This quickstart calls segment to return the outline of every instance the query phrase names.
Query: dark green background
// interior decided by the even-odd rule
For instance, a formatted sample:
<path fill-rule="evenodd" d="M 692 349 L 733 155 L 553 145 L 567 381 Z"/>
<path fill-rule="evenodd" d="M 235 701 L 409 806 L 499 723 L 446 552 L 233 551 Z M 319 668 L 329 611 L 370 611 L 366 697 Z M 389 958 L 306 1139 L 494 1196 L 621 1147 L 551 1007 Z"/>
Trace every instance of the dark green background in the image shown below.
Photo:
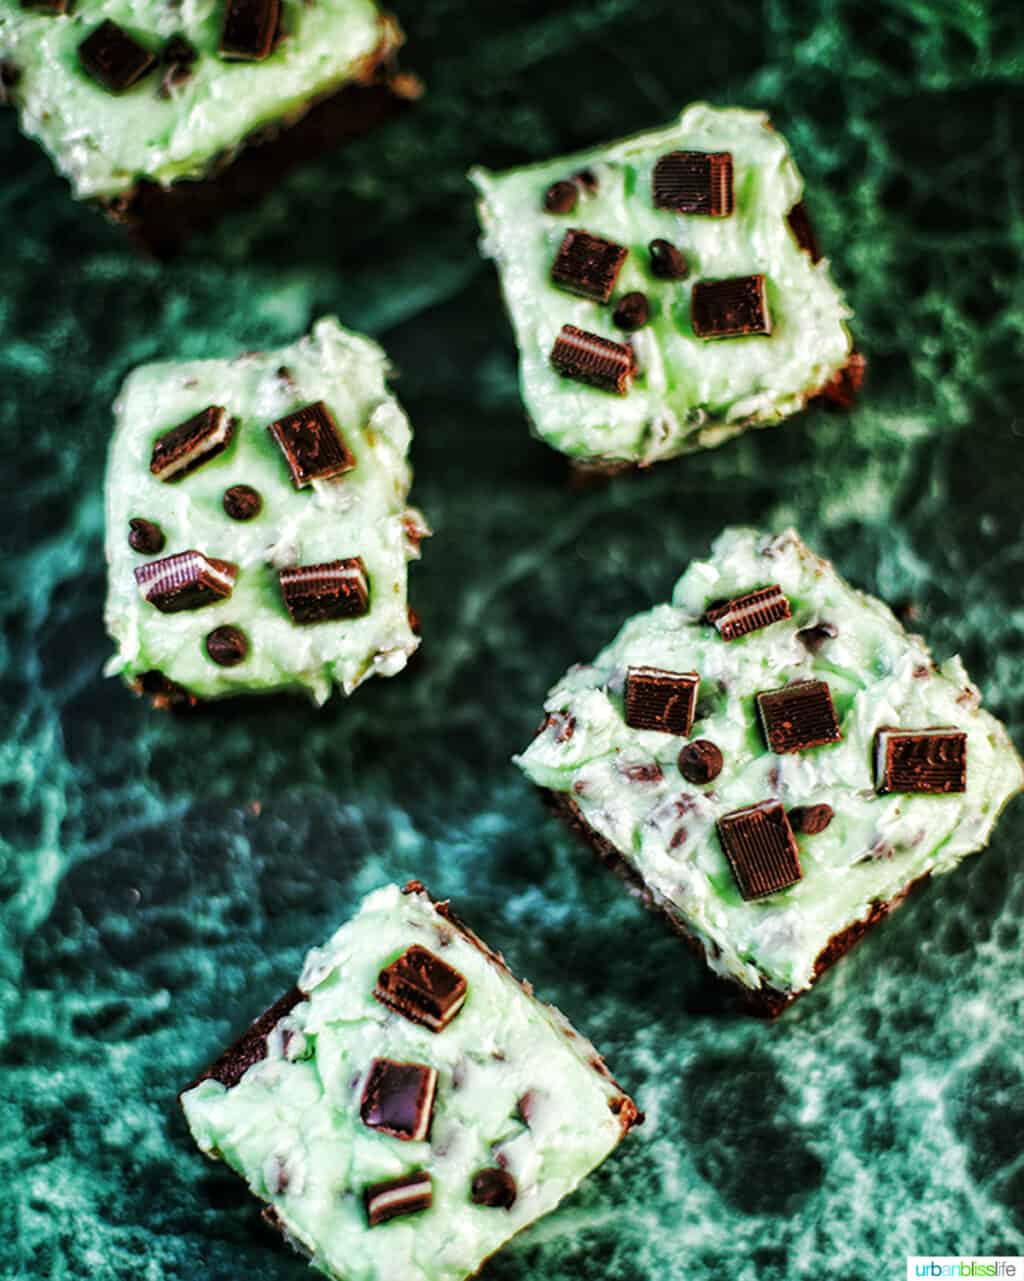
<path fill-rule="evenodd" d="M 405 61 L 429 82 L 429 95 L 408 119 L 298 175 L 254 213 L 231 220 L 167 268 L 136 260 L 115 230 L 75 203 L 9 115 L 0 122 L 0 412 L 5 450 L 0 899 L 0 1276 L 22 1278 L 301 1279 L 306 1267 L 264 1234 L 240 1183 L 193 1152 L 173 1100 L 178 1087 L 295 977 L 302 957 L 377 883 L 417 875 L 445 896 L 598 1043 L 648 1113 L 648 1123 L 570 1203 L 491 1265 L 492 1279 L 902 1277 L 906 1253 L 1024 1252 L 1021 875 L 1024 806 L 1012 807 L 988 852 L 922 893 L 774 1026 L 714 1013 L 700 968 L 543 814 L 507 758 L 529 739 L 545 689 L 570 661 L 592 655 L 628 613 L 666 597 L 676 576 L 725 523 L 793 524 L 857 584 L 892 601 L 912 599 L 939 655 L 960 650 L 991 707 L 1024 738 L 1022 472 L 1024 179 L 1024 28 L 1017 7 L 955 0 L 688 5 L 669 0 L 561 4 L 404 1 L 396 6 L 411 38 Z M 427 639 L 420 669 L 317 711 L 299 701 L 238 705 L 183 719 L 153 713 L 103 674 L 102 474 L 114 392 L 130 367 L 153 358 L 215 356 L 289 341 L 326 311 L 384 341 L 401 374 L 396 387 L 415 424 L 416 497 L 437 530 L 411 580 Z M 869 391 L 852 417 L 814 412 L 716 451 L 576 496 L 565 491 L 563 461 L 529 438 L 515 387 L 515 355 L 491 267 L 477 258 L 468 165 L 510 165 L 662 123 L 697 97 L 767 108 L 796 151 L 820 234 L 857 312 L 856 333 L 871 362 Z"/>

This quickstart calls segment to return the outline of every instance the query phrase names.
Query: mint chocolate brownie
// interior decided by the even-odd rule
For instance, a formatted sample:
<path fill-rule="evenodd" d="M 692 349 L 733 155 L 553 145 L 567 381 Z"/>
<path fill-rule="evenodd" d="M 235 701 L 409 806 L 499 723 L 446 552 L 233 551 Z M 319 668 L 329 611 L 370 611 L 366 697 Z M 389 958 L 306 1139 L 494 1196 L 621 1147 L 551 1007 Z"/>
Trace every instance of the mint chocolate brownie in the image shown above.
<path fill-rule="evenodd" d="M 693 562 L 676 584 L 671 601 L 632 618 L 592 663 L 571 668 L 546 699 L 547 720 L 517 763 L 611 866 L 703 952 L 715 973 L 735 983 L 753 1012 L 776 1015 L 921 879 L 949 871 L 986 843 L 1002 807 L 1024 784 L 1023 766 L 1003 725 L 980 707 L 980 696 L 956 656 L 937 667 L 921 637 L 907 633 L 887 606 L 849 586 L 790 531 L 774 538 L 743 528 L 721 534 L 708 561 Z"/>
<path fill-rule="evenodd" d="M 514 1234 L 555 1208 L 615 1147 L 641 1117 L 592 1047 L 553 1007 L 542 1004 L 450 910 L 414 883 L 380 889 L 365 899 L 356 915 L 322 948 L 310 952 L 297 986 L 277 1003 L 180 1098 L 190 1129 L 201 1150 L 228 1163 L 268 1205 L 263 1215 L 322 1271 L 340 1281 L 458 1281 L 472 1274 Z"/>
<path fill-rule="evenodd" d="M 128 223 L 144 246 L 156 252 L 172 251 L 189 232 L 228 207 L 260 195 L 294 165 L 336 141 L 363 131 L 419 89 L 413 79 L 395 72 L 394 56 L 403 34 L 373 0 L 221 0 L 185 6 L 148 0 L 10 0 L 0 7 L 0 59 L 6 69 L 7 96 L 18 112 L 23 132 L 38 140 L 70 183 L 75 197 L 97 201 L 113 218 Z"/>
<path fill-rule="evenodd" d="M 653 462 L 715 445 L 749 427 L 775 424 L 820 394 L 848 404 L 864 372 L 845 323 L 851 314 L 818 251 L 802 201 L 803 183 L 786 143 L 762 113 L 694 104 L 666 128 L 577 154 L 499 174 L 476 168 L 470 175 L 478 190 L 483 253 L 496 261 L 519 348 L 521 393 L 538 437 L 582 466 L 610 470 Z"/>
<path fill-rule="evenodd" d="M 378 345 L 323 318 L 308 336 L 276 352 L 246 353 L 233 359 L 154 364 L 135 369 L 121 388 L 106 481 L 108 593 L 105 619 L 118 651 L 107 667 L 162 703 L 303 688 L 321 704 L 337 685 L 347 694 L 368 677 L 401 672 L 419 642 L 407 601 L 407 562 L 418 556 L 419 541 L 429 532 L 420 513 L 408 506 L 410 425 L 386 385 L 387 359 Z"/>

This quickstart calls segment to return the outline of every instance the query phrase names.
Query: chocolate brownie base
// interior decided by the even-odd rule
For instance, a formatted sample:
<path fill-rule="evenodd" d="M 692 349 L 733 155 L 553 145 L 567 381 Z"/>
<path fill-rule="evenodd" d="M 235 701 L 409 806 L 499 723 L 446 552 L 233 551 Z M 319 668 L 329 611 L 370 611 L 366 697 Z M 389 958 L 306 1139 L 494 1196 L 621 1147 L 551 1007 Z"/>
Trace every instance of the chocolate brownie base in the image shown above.
<path fill-rule="evenodd" d="M 167 258 L 177 253 L 192 234 L 209 226 L 225 214 L 259 201 L 292 171 L 330 150 L 362 135 L 400 112 L 423 93 L 417 77 L 397 70 L 394 59 L 403 37 L 395 21 L 386 17 L 378 49 L 364 61 L 356 76 L 337 91 L 311 100 L 297 113 L 292 113 L 243 140 L 239 146 L 212 161 L 205 178 L 179 181 L 167 187 L 143 178 L 125 195 L 96 202 L 110 220 L 124 226 L 139 250 L 156 258 Z"/>
<path fill-rule="evenodd" d="M 706 945 L 691 932 L 666 901 L 656 895 L 613 845 L 589 825 L 570 796 L 547 789 L 541 789 L 544 802 L 592 851 L 601 862 L 623 880 L 651 911 L 659 915 L 684 942 L 707 963 L 708 959 Z M 914 888 L 928 878 L 927 874 L 907 884 L 897 896 L 885 902 L 875 901 L 866 916 L 833 935 L 816 959 L 812 985 L 874 926 L 900 904 Z M 774 1019 L 803 992 L 789 992 L 768 986 L 753 990 L 738 981 L 715 975 L 717 982 L 744 1011 L 757 1017 Z"/>

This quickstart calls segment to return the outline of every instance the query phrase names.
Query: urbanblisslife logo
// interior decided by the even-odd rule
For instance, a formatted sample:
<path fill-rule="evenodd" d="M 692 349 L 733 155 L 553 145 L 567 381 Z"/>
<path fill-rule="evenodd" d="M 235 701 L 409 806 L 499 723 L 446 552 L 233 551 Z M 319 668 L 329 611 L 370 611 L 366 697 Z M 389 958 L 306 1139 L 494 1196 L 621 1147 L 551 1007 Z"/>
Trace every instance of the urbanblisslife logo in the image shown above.
<path fill-rule="evenodd" d="M 907 1262 L 907 1281 L 918 1281 L 923 1278 L 1005 1278 L 1009 1281 L 1024 1281 L 1024 1256 L 910 1256 Z"/>

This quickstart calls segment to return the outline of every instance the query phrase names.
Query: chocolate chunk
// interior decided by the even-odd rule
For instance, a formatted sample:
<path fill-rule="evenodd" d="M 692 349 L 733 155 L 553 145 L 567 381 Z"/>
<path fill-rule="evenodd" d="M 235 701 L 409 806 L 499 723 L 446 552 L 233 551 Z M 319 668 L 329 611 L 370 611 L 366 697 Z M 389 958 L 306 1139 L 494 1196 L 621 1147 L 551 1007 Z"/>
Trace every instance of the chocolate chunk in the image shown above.
<path fill-rule="evenodd" d="M 559 374 L 602 390 L 624 395 L 628 392 L 634 369 L 633 353 L 630 347 L 567 324 L 563 325 L 550 355 L 550 362 Z"/>
<path fill-rule="evenodd" d="M 732 155 L 728 152 L 710 153 L 691 151 L 675 151 L 660 157 L 655 166 L 653 176 L 653 197 L 655 207 L 683 213 L 720 217 L 732 215 L 734 208 Z"/>
<path fill-rule="evenodd" d="M 263 505 L 261 496 L 257 490 L 248 485 L 240 484 L 229 487 L 225 492 L 222 499 L 223 510 L 231 519 L 239 521 L 248 521 L 259 514 Z"/>
<path fill-rule="evenodd" d="M 668 280 L 685 278 L 689 272 L 689 266 L 686 259 L 680 250 L 666 239 L 658 238 L 650 241 L 648 248 L 650 257 L 650 265 L 652 273 L 656 278 Z"/>
<path fill-rule="evenodd" d="M 360 1103 L 360 1118 L 366 1126 L 403 1140 L 418 1141 L 425 1139 L 430 1131 L 437 1079 L 437 1069 L 414 1063 L 402 1063 L 381 1057 L 373 1061 Z"/>
<path fill-rule="evenodd" d="M 950 727 L 932 727 L 916 731 L 883 726 L 876 732 L 874 753 L 875 763 L 875 788 L 880 793 L 927 793 L 934 794 L 961 793 L 966 790 L 967 734 Z"/>
<path fill-rule="evenodd" d="M 482 1206 L 509 1209 L 514 1204 L 517 1194 L 517 1185 L 514 1177 L 509 1171 L 496 1167 L 480 1169 L 473 1175 L 471 1183 L 471 1198 L 473 1203 Z"/>
<path fill-rule="evenodd" d="M 647 296 L 641 292 L 635 291 L 623 295 L 619 300 L 613 313 L 613 322 L 620 328 L 627 331 L 636 331 L 648 323 L 650 310 Z"/>
<path fill-rule="evenodd" d="M 841 736 L 830 689 L 826 682 L 819 680 L 801 680 L 775 690 L 759 692 L 755 698 L 762 728 L 769 749 L 776 754 L 786 754 L 837 742 Z"/>
<path fill-rule="evenodd" d="M 132 549 L 141 554 L 148 555 L 154 555 L 163 550 L 166 540 L 160 525 L 156 523 L 143 518 L 130 518 L 129 523 L 130 529 L 128 540 Z"/>
<path fill-rule="evenodd" d="M 259 61 L 265 59 L 272 50 L 280 23 L 280 0 L 228 0 L 219 48 L 220 56 L 230 60 Z"/>
<path fill-rule="evenodd" d="M 364 563 L 359 556 L 313 565 L 288 567 L 277 571 L 284 602 L 293 623 L 304 625 L 365 615 L 369 608 L 369 584 Z"/>
<path fill-rule="evenodd" d="M 79 60 L 84 71 L 111 93 L 118 94 L 134 85 L 157 66 L 155 58 L 120 26 L 108 19 L 101 23 L 78 47 Z"/>
<path fill-rule="evenodd" d="M 827 622 L 821 622 L 806 628 L 800 629 L 796 634 L 798 641 L 811 653 L 817 654 L 827 641 L 835 638 L 838 634 L 838 629 L 834 624 Z"/>
<path fill-rule="evenodd" d="M 467 996 L 467 983 L 463 975 L 422 946 L 413 944 L 402 956 L 380 971 L 373 995 L 376 999 L 413 1022 L 422 1024 L 435 1032 L 443 1030 L 461 1010 Z"/>
<path fill-rule="evenodd" d="M 193 76 L 193 65 L 198 57 L 198 52 L 192 44 L 179 33 L 170 38 L 161 52 L 160 59 L 165 68 L 158 94 L 162 98 L 166 99 L 172 97 L 175 90 L 179 88 Z"/>
<path fill-rule="evenodd" d="M 819 393 L 827 408 L 841 410 L 848 410 L 852 408 L 863 385 L 866 372 L 866 359 L 860 352 L 852 351 L 846 364 Z"/>
<path fill-rule="evenodd" d="M 323 400 L 309 405 L 271 424 L 268 429 L 284 454 L 290 470 L 294 488 L 300 489 L 310 484 L 313 480 L 330 478 L 347 472 L 355 466 L 355 459 L 347 447 L 329 410 Z"/>
<path fill-rule="evenodd" d="M 705 339 L 714 339 L 753 335 L 770 335 L 772 327 L 765 292 L 765 278 L 762 273 L 756 275 L 709 281 L 698 281 L 693 288 L 691 303 L 691 316 L 695 336 Z"/>
<path fill-rule="evenodd" d="M 230 444 L 237 421 L 230 418 L 225 407 L 211 405 L 163 434 L 154 443 L 150 461 L 150 472 L 166 483 L 179 480 L 200 466 L 222 453 Z"/>
<path fill-rule="evenodd" d="M 196 550 L 187 550 L 137 567 L 133 572 L 142 597 L 162 613 L 169 613 L 199 608 L 230 596 L 239 570 L 235 564 L 209 557 Z"/>
<path fill-rule="evenodd" d="M 246 636 L 237 626 L 225 625 L 215 629 L 208 634 L 205 640 L 206 651 L 211 660 L 218 665 L 228 667 L 235 666 L 244 660 L 248 652 L 248 642 Z"/>
<path fill-rule="evenodd" d="M 808 253 L 813 263 L 819 262 L 822 256 L 807 211 L 805 203 L 802 199 L 790 209 L 787 219 L 789 225 L 800 248 Z"/>
<path fill-rule="evenodd" d="M 678 766 L 681 773 L 686 780 L 696 785 L 704 785 L 710 783 L 720 774 L 723 767 L 723 755 L 717 745 L 710 740 L 700 739 L 687 744 L 681 749 L 678 759 Z"/>
<path fill-rule="evenodd" d="M 396 1178 L 374 1184 L 366 1188 L 363 1194 L 368 1223 L 371 1228 L 394 1218 L 419 1212 L 432 1207 L 432 1181 L 429 1173 L 419 1170 Z"/>
<path fill-rule="evenodd" d="M 608 303 L 623 264 L 628 254 L 628 248 L 581 230 L 569 230 L 565 235 L 551 270 L 551 279 L 554 284 L 574 294 L 603 303 Z"/>
<path fill-rule="evenodd" d="M 687 736 L 692 726 L 700 678 L 696 672 L 678 673 L 652 667 L 631 667 L 627 671 L 625 690 L 625 718 L 627 725 L 634 728 L 656 730 L 679 736 Z"/>
<path fill-rule="evenodd" d="M 726 814 L 717 820 L 717 828 L 721 844 L 743 899 L 750 900 L 771 895 L 798 882 L 802 876 L 795 838 L 783 806 L 778 802 L 766 801 Z"/>
<path fill-rule="evenodd" d="M 778 585 L 771 585 L 723 602 L 716 602 L 708 606 L 705 613 L 706 621 L 715 626 L 724 641 L 731 641 L 778 621 L 792 617 L 789 602 Z"/>
<path fill-rule="evenodd" d="M 572 212 L 575 208 L 578 201 L 579 190 L 575 182 L 564 180 L 553 183 L 545 192 L 543 204 L 546 211 L 555 214 L 563 214 Z"/>
<path fill-rule="evenodd" d="M 819 803 L 814 805 L 794 807 L 788 813 L 789 822 L 794 832 L 810 835 L 818 834 L 828 827 L 834 816 L 833 808 L 828 803 Z"/>

